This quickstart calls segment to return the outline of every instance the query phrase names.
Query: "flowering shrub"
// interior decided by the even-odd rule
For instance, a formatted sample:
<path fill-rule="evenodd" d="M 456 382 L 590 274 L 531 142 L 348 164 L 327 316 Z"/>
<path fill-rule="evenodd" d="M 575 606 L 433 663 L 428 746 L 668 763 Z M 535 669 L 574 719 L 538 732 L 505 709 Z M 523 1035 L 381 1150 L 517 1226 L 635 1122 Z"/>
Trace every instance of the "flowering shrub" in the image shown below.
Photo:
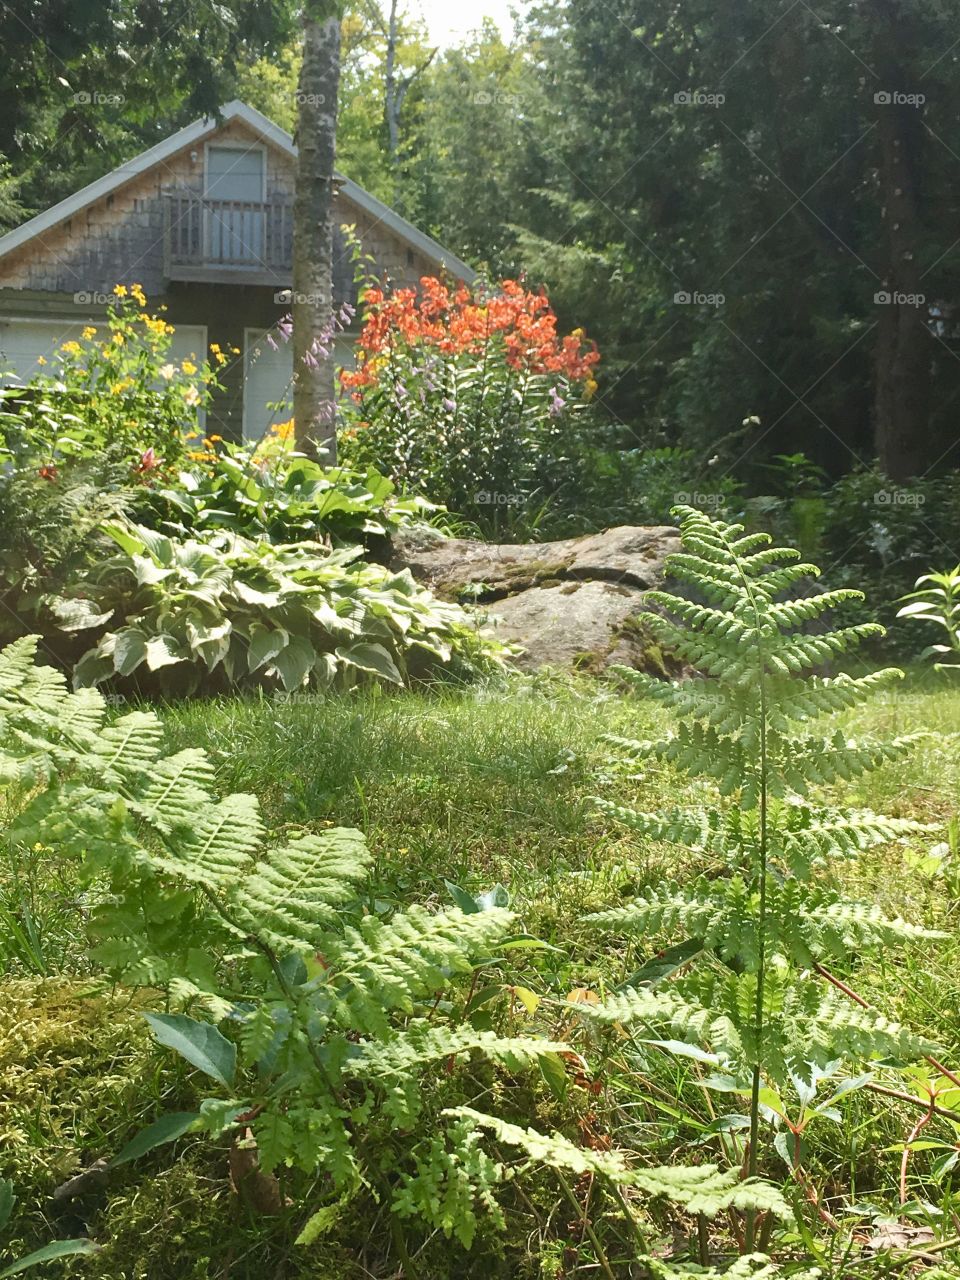
<path fill-rule="evenodd" d="M 579 330 L 562 338 L 547 297 L 509 279 L 498 286 L 451 289 L 435 278 L 423 277 L 420 290 L 401 289 L 389 294 L 370 284 L 361 295 L 367 313 L 359 341 L 357 368 L 340 374 L 345 397 L 341 438 L 342 457 L 383 467 L 402 487 L 423 491 L 427 497 L 486 523 L 497 508 L 528 505 L 536 493 L 549 493 L 566 478 L 583 413 L 597 386 L 594 373 L 600 355 Z"/>
<path fill-rule="evenodd" d="M 64 341 L 50 364 L 41 356 L 42 371 L 25 388 L 9 387 L 0 392 L 0 460 L 16 467 L 33 467 L 46 479 L 55 481 L 64 466 L 83 459 L 127 463 L 133 482 L 165 472 L 172 475 L 198 435 L 198 413 L 216 382 L 215 372 L 201 353 L 178 364 L 169 358 L 173 327 L 158 313 L 151 314 L 139 284 L 114 286 L 115 303 L 108 311 L 104 324 L 85 327 L 80 340 Z M 227 356 L 216 345 L 210 349 L 217 364 L 225 364 Z"/>
<path fill-rule="evenodd" d="M 257 444 L 231 444 L 214 435 L 201 440 L 196 415 L 216 380 L 214 369 L 199 357 L 170 360 L 172 325 L 148 310 L 141 289 L 120 286 L 104 332 L 91 325 L 78 341 L 64 342 L 51 363 L 29 386 L 0 390 L 0 642 L 20 636 L 26 623 L 80 682 L 131 681 L 140 689 L 187 692 L 254 684 L 293 692 L 302 685 L 346 687 L 373 680 L 401 683 L 446 672 L 460 679 L 495 662 L 496 647 L 479 637 L 468 615 L 456 606 L 438 602 L 408 576 L 362 560 L 364 544 L 433 509 L 423 499 L 396 497 L 393 482 L 372 468 L 327 467 L 294 451 L 291 423 L 269 429 Z M 229 357 L 215 344 L 210 348 L 214 365 L 222 366 Z M 345 310 L 331 324 L 330 337 L 347 316 Z"/>

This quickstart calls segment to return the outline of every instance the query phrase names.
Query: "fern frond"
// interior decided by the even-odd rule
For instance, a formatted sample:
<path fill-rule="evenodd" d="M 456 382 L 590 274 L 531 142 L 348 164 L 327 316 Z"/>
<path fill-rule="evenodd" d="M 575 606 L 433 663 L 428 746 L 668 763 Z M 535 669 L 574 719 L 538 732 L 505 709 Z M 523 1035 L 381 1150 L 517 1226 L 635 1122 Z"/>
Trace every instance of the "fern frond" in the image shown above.
<path fill-rule="evenodd" d="M 771 744 L 771 754 L 775 756 L 777 773 L 795 794 L 806 795 L 811 785 L 825 785 L 839 780 L 850 781 L 885 764 L 904 758 L 922 735 L 908 735 L 885 742 L 848 740 L 839 730 L 829 739 L 808 737 L 774 738 Z"/>
<path fill-rule="evenodd" d="M 201 808 L 195 816 L 190 829 L 173 848 L 152 857 L 154 866 L 187 881 L 199 885 L 216 895 L 228 892 L 248 869 L 263 838 L 264 832 L 256 797 L 248 794 L 235 794 Z"/>
<path fill-rule="evenodd" d="M 467 1107 L 445 1109 L 444 1114 L 468 1120 L 488 1131 L 499 1141 L 521 1149 L 530 1162 L 578 1175 L 591 1172 L 608 1178 L 617 1185 L 635 1187 L 654 1197 L 662 1197 L 682 1206 L 688 1211 L 713 1218 L 731 1208 L 766 1210 L 786 1220 L 792 1220 L 792 1210 L 777 1189 L 757 1180 L 740 1180 L 739 1170 L 721 1171 L 714 1165 L 629 1168 L 621 1153 L 589 1150 L 578 1146 L 559 1133 L 545 1134 L 531 1128 L 522 1127 Z"/>
<path fill-rule="evenodd" d="M 305 835 L 278 849 L 272 850 L 231 886 L 227 901 L 228 913 L 242 927 L 282 953 L 289 951 L 315 951 L 322 943 L 324 932 L 336 920 L 338 908 L 353 898 L 369 867 L 371 855 L 362 832 L 349 828 L 332 828 L 319 835 Z"/>
<path fill-rule="evenodd" d="M 420 1020 L 409 1025 L 401 1032 L 361 1045 L 361 1054 L 348 1064 L 347 1073 L 368 1079 L 409 1077 L 415 1069 L 436 1061 L 476 1051 L 514 1071 L 536 1065 L 540 1059 L 551 1054 L 568 1052 L 568 1044 L 531 1037 L 502 1037 L 491 1031 L 477 1030 L 468 1025 L 457 1027 L 443 1027 Z"/>
<path fill-rule="evenodd" d="M 741 848 L 747 836 L 746 828 L 750 825 L 749 815 L 737 810 L 722 812 L 716 809 L 687 810 L 675 809 L 660 814 L 635 811 L 599 797 L 590 797 L 591 806 L 597 811 L 652 840 L 679 845 L 698 852 L 711 852 L 726 856 Z"/>
<path fill-rule="evenodd" d="M 647 988 L 627 988 L 614 993 L 608 993 L 599 1004 L 571 1003 L 568 1009 L 586 1022 L 604 1025 L 640 1026 L 655 1034 L 657 1038 L 675 1038 L 686 1042 L 705 1043 L 716 1053 L 731 1061 L 743 1060 L 743 1048 L 738 1029 L 727 1012 L 711 1008 L 695 999 L 687 999 L 672 987 L 662 986 L 654 990 Z"/>
<path fill-rule="evenodd" d="M 192 826 L 199 807 L 210 802 L 210 791 L 215 771 L 206 753 L 197 749 L 186 749 L 173 756 L 157 761 L 151 771 L 151 779 L 140 798 L 130 801 L 130 808 L 165 836 L 171 834 L 175 828 Z"/>
<path fill-rule="evenodd" d="M 325 954 L 337 979 L 342 1015 L 361 1031 L 382 1034 L 386 1025 L 385 1010 L 396 1009 L 412 1014 L 415 999 L 444 989 L 453 973 L 470 972 L 473 959 L 502 938 L 513 918 L 512 912 L 499 908 L 468 914 L 453 908 L 434 913 L 416 905 L 385 922 L 371 915 L 363 919 L 357 927 L 345 926 L 342 939 L 331 942 Z"/>
<path fill-rule="evenodd" d="M 771 705 L 771 722 L 775 728 L 784 729 L 792 722 L 815 718 L 820 715 L 846 710 L 858 705 L 892 682 L 903 678 L 903 672 L 896 668 L 887 668 L 856 678 L 843 674 L 833 678 L 821 678 L 814 676 L 803 682 L 790 678 L 771 679 L 768 688 Z"/>
<path fill-rule="evenodd" d="M 152 772 L 159 751 L 162 738 L 162 727 L 157 716 L 152 713 L 134 711 L 105 726 L 100 734 L 95 750 L 100 760 L 105 780 L 133 781 Z"/>

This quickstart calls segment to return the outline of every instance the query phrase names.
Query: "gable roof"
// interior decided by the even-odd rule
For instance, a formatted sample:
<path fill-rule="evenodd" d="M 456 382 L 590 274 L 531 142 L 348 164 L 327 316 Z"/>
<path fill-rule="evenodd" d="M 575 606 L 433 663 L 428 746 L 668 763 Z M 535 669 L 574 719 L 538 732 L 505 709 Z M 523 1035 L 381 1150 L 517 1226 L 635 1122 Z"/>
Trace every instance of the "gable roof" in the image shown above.
<path fill-rule="evenodd" d="M 43 212 L 0 237 L 0 258 L 61 223 L 187 147 L 204 140 L 230 121 L 239 120 L 292 159 L 297 158 L 297 149 L 291 136 L 259 111 L 237 99 L 223 106 L 219 120 L 209 117 L 195 121 Z M 348 178 L 337 173 L 338 188 L 348 200 L 365 211 L 429 260 L 469 283 L 476 279 L 476 271 L 370 193 Z"/>

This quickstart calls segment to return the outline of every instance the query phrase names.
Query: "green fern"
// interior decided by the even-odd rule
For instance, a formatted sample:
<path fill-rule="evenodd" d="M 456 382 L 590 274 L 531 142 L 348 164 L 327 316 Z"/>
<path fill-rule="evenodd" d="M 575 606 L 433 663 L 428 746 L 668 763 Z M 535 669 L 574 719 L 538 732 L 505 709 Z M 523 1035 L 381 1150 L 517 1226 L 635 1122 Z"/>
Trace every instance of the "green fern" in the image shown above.
<path fill-rule="evenodd" d="M 612 1152 L 596 1151 L 577 1146 L 558 1133 L 547 1135 L 533 1129 L 515 1125 L 467 1107 L 449 1109 L 448 1114 L 468 1120 L 492 1133 L 499 1141 L 521 1149 L 530 1163 L 541 1164 L 575 1174 L 593 1173 L 603 1176 L 618 1185 L 638 1188 L 651 1197 L 663 1197 L 681 1205 L 690 1212 L 713 1217 L 731 1208 L 765 1210 L 787 1220 L 793 1217 L 792 1209 L 776 1189 L 760 1181 L 742 1180 L 737 1170 L 721 1171 L 712 1165 L 694 1166 L 628 1167 L 622 1156 Z"/>
<path fill-rule="evenodd" d="M 600 1157 L 566 1142 L 463 1112 L 442 1132 L 440 1108 L 456 1094 L 455 1071 L 478 1058 L 513 1073 L 548 1064 L 562 1072 L 564 1043 L 476 1027 L 451 1013 L 465 1002 L 452 993 L 494 955 L 514 926 L 513 914 L 503 906 L 468 913 L 412 906 L 383 917 L 366 912 L 360 898 L 371 859 L 361 832 L 340 827 L 272 842 L 254 795 L 217 796 L 210 759 L 191 748 L 165 756 L 157 717 L 139 710 L 107 722 L 104 700 L 92 690 L 69 693 L 62 675 L 35 666 L 36 642 L 26 639 L 0 652 L 0 777 L 7 811 L 16 812 L 9 839 L 44 843 L 76 861 L 81 888 L 96 887 L 89 916 L 93 959 L 118 981 L 163 993 L 168 1012 L 148 1015 L 157 1038 L 218 1084 L 194 1117 L 193 1128 L 215 1135 L 251 1129 L 262 1171 L 283 1167 L 300 1171 L 311 1186 L 323 1175 L 324 1202 L 305 1225 L 300 1239 L 310 1241 L 332 1225 L 344 1201 L 366 1185 L 401 1218 L 416 1215 L 469 1246 L 481 1211 L 501 1220 L 494 1194 L 505 1168 L 480 1146 L 478 1124 L 509 1144 L 518 1135 L 561 1175 L 579 1160 L 592 1169 Z M 784 1204 L 771 1189 L 708 1169 L 632 1170 L 610 1153 L 601 1170 L 629 1185 L 697 1211 L 749 1204 L 782 1212 Z"/>
<path fill-rule="evenodd" d="M 692 776 L 711 779 L 720 798 L 712 807 L 655 814 L 634 812 L 597 800 L 597 808 L 648 838 L 698 851 L 725 869 L 725 877 L 659 885 L 629 903 L 587 917 L 588 926 L 641 937 L 662 933 L 698 940 L 698 965 L 663 988 L 622 989 L 599 1005 L 571 1005 L 587 1022 L 641 1027 L 651 1037 L 669 1036 L 706 1046 L 752 1094 L 749 1172 L 758 1172 L 759 1094 L 764 1080 L 783 1086 L 840 1057 L 909 1059 L 932 1049 L 924 1038 L 827 990 L 812 972 L 830 961 L 843 961 L 854 951 L 941 936 L 842 897 L 822 879 L 832 863 L 926 827 L 869 813 L 831 809 L 809 799 L 817 787 L 851 779 L 907 753 L 912 737 L 885 742 L 849 740 L 839 729 L 824 738 L 804 731 L 808 721 L 855 706 L 903 674 L 893 668 L 861 677 L 822 677 L 814 669 L 883 631 L 871 623 L 810 636 L 801 628 L 861 594 L 843 589 L 795 600 L 780 598 L 819 570 L 796 562 L 797 552 L 771 546 L 769 538 L 680 507 L 682 549 L 667 565 L 707 603 L 659 591 L 646 597 L 662 611 L 647 618 L 658 642 L 701 671 L 702 677 L 669 684 L 629 670 L 622 677 L 682 718 L 676 730 L 658 742 L 615 741 L 630 761 L 667 761 Z"/>

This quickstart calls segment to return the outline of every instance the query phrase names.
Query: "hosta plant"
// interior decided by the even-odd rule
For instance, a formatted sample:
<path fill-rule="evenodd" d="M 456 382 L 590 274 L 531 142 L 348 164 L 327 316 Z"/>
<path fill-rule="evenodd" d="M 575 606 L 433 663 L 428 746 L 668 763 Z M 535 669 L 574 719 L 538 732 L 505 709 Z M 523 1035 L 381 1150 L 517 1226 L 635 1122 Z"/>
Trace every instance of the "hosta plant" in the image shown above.
<path fill-rule="evenodd" d="M 646 814 L 598 801 L 600 808 L 647 838 L 693 851 L 710 872 L 659 885 L 633 900 L 586 918 L 589 927 L 639 937 L 672 937 L 685 943 L 681 976 L 654 989 L 628 982 L 598 1005 L 577 1006 L 595 1024 L 626 1026 L 663 1040 L 691 1042 L 710 1051 L 730 1086 L 750 1097 L 748 1170 L 760 1168 L 761 1120 L 767 1100 L 842 1061 L 860 1063 L 876 1055 L 903 1063 L 931 1049 L 922 1036 L 848 999 L 821 976 L 830 963 L 846 964 L 852 953 L 937 936 L 904 920 L 885 918 L 876 906 L 849 900 L 828 876 L 833 864 L 919 829 L 915 823 L 831 805 L 817 795 L 821 785 L 849 780 L 908 752 L 911 739 L 857 742 L 838 729 L 821 736 L 807 727 L 819 716 L 852 707 L 903 674 L 894 668 L 859 677 L 819 675 L 818 669 L 882 630 L 872 623 L 813 633 L 806 624 L 861 594 L 847 589 L 792 599 L 790 590 L 819 570 L 797 562 L 797 552 L 772 546 L 769 538 L 680 506 L 682 551 L 670 558 L 669 571 L 692 589 L 693 599 L 655 590 L 646 598 L 663 612 L 647 619 L 661 643 L 701 674 L 672 684 L 624 670 L 624 676 L 681 718 L 678 728 L 659 741 L 617 741 L 632 760 L 665 762 L 712 785 L 714 799 L 702 807 Z"/>
<path fill-rule="evenodd" d="M 96 641 L 77 662 L 74 676 L 80 685 L 131 679 L 141 684 L 162 670 L 166 688 L 190 689 L 259 685 L 291 692 L 306 686 L 343 688 L 369 679 L 398 683 L 447 669 L 463 675 L 494 662 L 495 646 L 480 638 L 468 615 L 458 606 L 437 600 L 405 571 L 397 573 L 361 560 L 358 547 L 332 549 L 316 541 L 276 545 L 225 531 L 207 530 L 182 540 L 128 522 L 103 526 L 118 550 L 93 567 L 68 592 L 48 597 L 46 605 L 66 632 L 96 632 Z"/>
<path fill-rule="evenodd" d="M 503 1224 L 496 1192 L 515 1170 L 480 1143 L 485 1131 L 558 1175 L 587 1172 L 710 1216 L 736 1205 L 790 1213 L 776 1190 L 713 1168 L 632 1168 L 615 1152 L 595 1152 L 461 1104 L 493 1093 L 489 1072 L 520 1072 L 545 1058 L 562 1073 L 563 1043 L 503 1033 L 465 1017 L 466 982 L 484 969 L 494 975 L 516 944 L 528 946 L 508 908 L 474 901 L 474 910 L 370 907 L 364 888 L 371 857 L 361 833 L 351 829 L 297 830 L 275 839 L 265 830 L 255 796 L 215 794 L 211 761 L 199 750 L 164 755 L 157 717 L 139 710 L 106 723 L 103 699 L 95 689 L 68 693 L 61 674 L 34 664 L 35 642 L 27 638 L 0 652 L 0 785 L 15 841 L 43 843 L 76 862 L 80 891 L 88 890 L 92 957 L 116 982 L 143 990 L 155 1007 L 145 1015 L 159 1043 L 178 1053 L 204 1076 L 209 1095 L 192 1111 L 162 1115 L 113 1156 L 122 1164 L 190 1132 L 231 1136 L 233 1182 L 278 1210 L 287 1196 L 302 1195 L 300 1243 L 308 1244 L 333 1226 L 350 1198 L 367 1193 L 392 1210 L 397 1253 L 407 1259 L 399 1222 L 414 1216 L 470 1245 L 481 1209 Z M 274 1170 L 287 1170 L 282 1186 L 271 1179 Z"/>
<path fill-rule="evenodd" d="M 356 471 L 343 467 L 329 467 L 285 447 L 285 434 L 293 424 L 280 424 L 268 438 L 256 445 L 223 443 L 204 465 L 182 469 L 173 484 L 156 487 L 144 495 L 139 519 L 166 534 L 184 537 L 219 529 L 279 543 L 330 538 L 336 545 L 353 545 L 387 537 L 412 521 L 425 518 L 437 509 L 422 498 L 397 494 L 394 483 L 371 465 Z"/>
<path fill-rule="evenodd" d="M 946 632 L 947 643 L 932 644 L 921 654 L 921 658 L 934 657 L 938 659 L 934 665 L 937 671 L 954 671 L 960 669 L 960 565 L 949 572 L 923 574 L 915 583 L 916 590 L 904 598 L 908 601 L 897 613 L 897 618 L 906 617 L 935 624 Z"/>

